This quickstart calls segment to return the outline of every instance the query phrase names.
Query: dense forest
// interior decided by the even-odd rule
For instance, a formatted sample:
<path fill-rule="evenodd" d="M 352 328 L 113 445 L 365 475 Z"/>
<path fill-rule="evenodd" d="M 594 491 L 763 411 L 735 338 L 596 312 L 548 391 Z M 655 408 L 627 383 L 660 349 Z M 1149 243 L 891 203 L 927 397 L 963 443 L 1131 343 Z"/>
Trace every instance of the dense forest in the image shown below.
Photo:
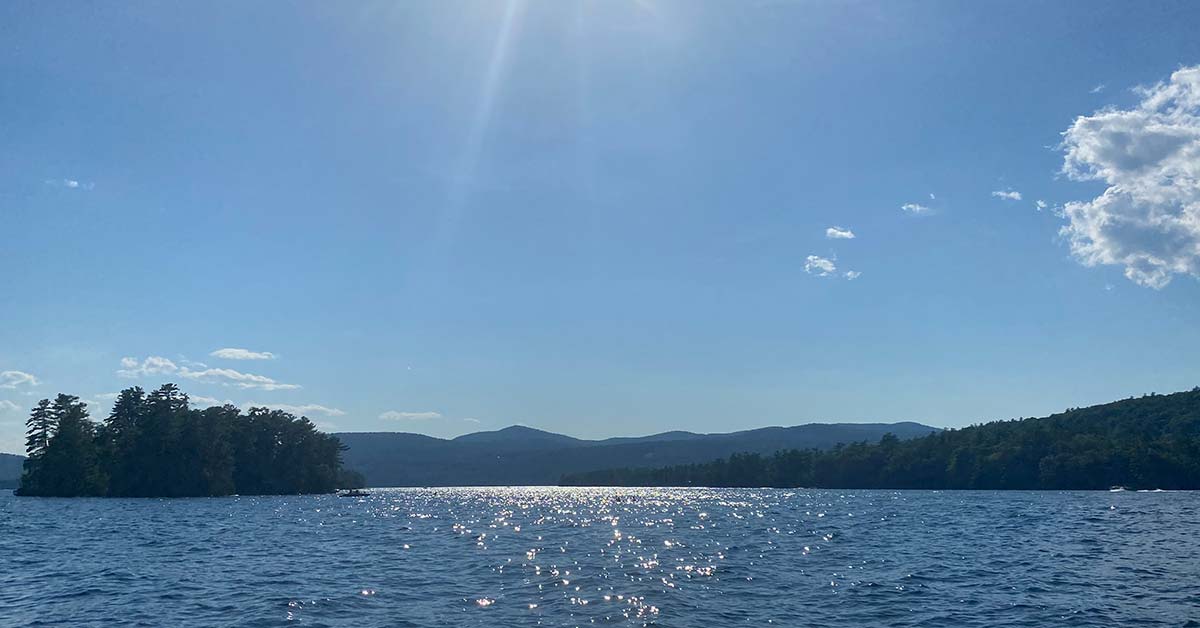
<path fill-rule="evenodd" d="M 736 454 L 707 463 L 653 468 L 625 468 L 565 475 L 561 483 L 567 485 L 645 486 L 786 487 L 921 489 L 1105 489 L 1115 486 L 1155 489 L 1200 489 L 1200 387 L 1187 392 L 1165 395 L 1155 394 L 1061 413 L 1047 417 L 999 421 L 903 441 L 887 434 L 879 442 L 842 445 L 830 450 L 783 450 L 770 455 L 752 453 Z"/>
<path fill-rule="evenodd" d="M 148 394 L 137 386 L 120 392 L 108 417 L 101 424 L 90 419 L 86 405 L 76 397 L 60 393 L 54 400 L 44 399 L 34 407 L 27 422 L 27 456 L 17 495 L 30 496 L 174 497 L 267 494 L 329 493 L 347 480 L 341 469 L 341 445 L 337 438 L 319 432 L 310 421 L 279 410 L 252 408 L 246 413 L 231 405 L 201 409 L 190 408 L 188 397 L 173 384 L 167 384 Z"/>

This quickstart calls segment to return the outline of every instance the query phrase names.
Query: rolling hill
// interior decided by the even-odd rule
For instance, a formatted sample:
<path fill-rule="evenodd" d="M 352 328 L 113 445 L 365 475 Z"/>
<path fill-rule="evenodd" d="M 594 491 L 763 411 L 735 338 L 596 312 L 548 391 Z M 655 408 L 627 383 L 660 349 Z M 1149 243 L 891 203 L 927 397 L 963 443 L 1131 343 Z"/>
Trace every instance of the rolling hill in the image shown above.
<path fill-rule="evenodd" d="M 495 431 L 472 433 L 452 439 L 441 439 L 418 434 L 386 432 L 334 434 L 349 448 L 344 453 L 345 467 L 365 474 L 369 486 L 538 485 L 555 485 L 564 474 L 618 467 L 649 467 L 704 462 L 738 452 L 768 453 L 787 448 L 830 448 L 840 443 L 873 442 L 889 431 L 904 440 L 934 433 L 939 429 L 911 422 L 887 424 L 809 424 L 790 427 L 772 427 L 722 434 L 700 434 L 678 431 L 639 437 L 623 437 L 600 440 L 584 440 L 522 426 L 513 426 Z"/>

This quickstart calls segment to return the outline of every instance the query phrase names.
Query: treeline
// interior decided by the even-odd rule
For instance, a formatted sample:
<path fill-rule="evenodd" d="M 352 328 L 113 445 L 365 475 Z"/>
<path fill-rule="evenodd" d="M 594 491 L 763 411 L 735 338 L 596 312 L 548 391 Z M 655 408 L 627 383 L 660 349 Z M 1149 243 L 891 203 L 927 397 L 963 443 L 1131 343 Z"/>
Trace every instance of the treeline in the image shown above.
<path fill-rule="evenodd" d="M 137 386 L 120 392 L 108 417 L 101 424 L 90 419 L 86 405 L 75 396 L 60 394 L 52 401 L 45 398 L 34 407 L 27 422 L 27 457 L 17 495 L 29 496 L 188 497 L 229 495 L 329 493 L 348 480 L 341 470 L 341 445 L 337 438 L 319 432 L 310 421 L 279 410 L 252 408 L 246 413 L 231 405 L 201 409 L 190 408 L 188 397 L 173 384 L 167 384 L 148 394 Z"/>
<path fill-rule="evenodd" d="M 886 434 L 877 444 L 857 443 L 826 450 L 785 450 L 771 455 L 737 454 L 707 463 L 656 468 L 622 468 L 563 476 L 563 485 L 651 486 L 786 487 L 909 489 L 1106 489 L 1115 485 L 1135 488 L 1200 489 L 1200 387 L 1188 392 L 1144 397 L 1068 411 L 1048 417 L 999 421 L 903 441 Z"/>

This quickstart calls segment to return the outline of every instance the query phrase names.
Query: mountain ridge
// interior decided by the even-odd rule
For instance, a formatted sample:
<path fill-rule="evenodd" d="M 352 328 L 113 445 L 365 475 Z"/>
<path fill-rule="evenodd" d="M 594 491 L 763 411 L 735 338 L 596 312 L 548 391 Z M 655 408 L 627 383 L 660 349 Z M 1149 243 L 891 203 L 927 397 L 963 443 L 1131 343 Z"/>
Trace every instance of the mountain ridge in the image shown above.
<path fill-rule="evenodd" d="M 347 468 L 364 473 L 370 486 L 523 485 L 555 484 L 563 474 L 608 468 L 618 464 L 654 465 L 704 462 L 739 451 L 768 452 L 787 447 L 828 449 L 838 444 L 877 440 L 885 433 L 894 433 L 898 438 L 906 439 L 941 431 L 937 428 L 913 422 L 891 423 L 812 423 L 786 427 L 774 426 L 733 432 L 701 434 L 679 430 L 634 437 L 615 437 L 594 440 L 582 439 L 524 426 L 513 426 L 446 439 L 405 432 L 343 432 L 335 434 L 347 448 L 343 455 Z"/>

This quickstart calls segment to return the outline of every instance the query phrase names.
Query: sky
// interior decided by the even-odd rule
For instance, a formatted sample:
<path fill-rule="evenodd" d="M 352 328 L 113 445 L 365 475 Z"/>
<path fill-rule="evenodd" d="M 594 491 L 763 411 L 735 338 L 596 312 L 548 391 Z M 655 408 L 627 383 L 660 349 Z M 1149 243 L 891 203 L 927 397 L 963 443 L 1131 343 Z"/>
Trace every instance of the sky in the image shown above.
<path fill-rule="evenodd" d="M 10 2 L 0 6 L 0 451 L 23 451 L 23 421 L 35 401 L 63 391 L 86 399 L 99 420 L 120 388 L 176 382 L 200 405 L 228 402 L 286 408 L 335 431 L 410 431 L 445 437 L 518 423 L 590 439 L 680 429 L 715 432 L 811 422 L 917 421 L 951 428 L 1200 385 L 1200 6 L 1195 3 L 945 2 L 443 1 L 431 2 L 160 3 Z"/>

